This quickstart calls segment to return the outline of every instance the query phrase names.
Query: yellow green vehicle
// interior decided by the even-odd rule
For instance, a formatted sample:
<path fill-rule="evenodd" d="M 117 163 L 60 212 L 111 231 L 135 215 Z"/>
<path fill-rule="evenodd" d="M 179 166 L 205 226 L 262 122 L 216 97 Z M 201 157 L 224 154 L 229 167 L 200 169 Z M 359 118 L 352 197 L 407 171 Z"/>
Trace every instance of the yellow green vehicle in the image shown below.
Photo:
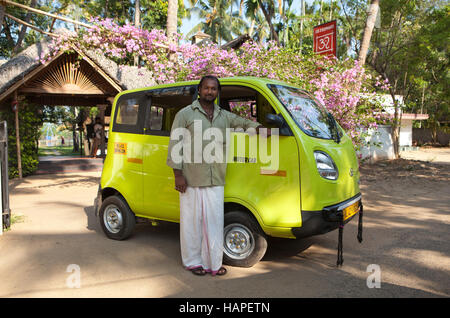
<path fill-rule="evenodd" d="M 358 160 L 351 140 L 329 112 L 306 91 L 283 82 L 253 77 L 220 78 L 221 90 L 217 102 L 221 107 L 256 121 L 267 127 L 280 129 L 277 136 L 266 137 L 235 131 L 230 134 L 231 143 L 229 147 L 224 202 L 224 264 L 249 267 L 257 263 L 266 253 L 268 237 L 297 239 L 325 233 L 342 227 L 363 209 L 359 185 Z M 174 188 L 173 172 L 166 162 L 171 126 L 176 112 L 196 100 L 198 81 L 189 81 L 125 91 L 116 96 L 113 105 L 108 143 L 96 204 L 96 213 L 107 237 L 121 241 L 131 235 L 136 223 L 143 220 L 179 222 L 179 194 Z M 256 151 L 251 145 L 257 144 L 259 148 L 265 142 L 268 150 L 266 154 Z M 278 138 L 275 150 L 272 138 Z M 268 155 L 274 155 L 270 164 L 267 159 Z"/>

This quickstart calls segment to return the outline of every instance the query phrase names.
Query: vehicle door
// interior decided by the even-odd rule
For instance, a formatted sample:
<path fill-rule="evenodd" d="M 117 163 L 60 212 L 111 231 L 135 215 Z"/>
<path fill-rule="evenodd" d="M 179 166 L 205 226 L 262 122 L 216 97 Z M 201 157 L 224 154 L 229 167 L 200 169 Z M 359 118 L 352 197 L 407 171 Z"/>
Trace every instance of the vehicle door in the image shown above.
<path fill-rule="evenodd" d="M 144 125 L 145 111 L 147 106 L 148 100 L 144 92 L 132 92 L 120 96 L 117 101 L 114 113 L 111 138 L 108 141 L 108 146 L 109 153 L 104 165 L 104 171 L 108 170 L 107 178 L 106 184 L 116 189 L 122 194 L 132 210 L 138 214 L 142 209 L 142 188 L 143 184 L 142 173 L 144 130 Z"/>
<path fill-rule="evenodd" d="M 143 180 L 144 216 L 152 218 L 178 222 L 179 220 L 179 194 L 175 189 L 175 184 L 173 170 L 166 163 L 171 127 L 176 113 L 182 108 L 192 103 L 194 97 L 196 92 L 196 86 L 180 86 L 164 88 L 159 89 L 148 92 L 151 102 L 148 106 L 146 116 L 146 122 L 144 131 Z"/>
<path fill-rule="evenodd" d="M 225 201 L 246 202 L 257 210 L 261 221 L 268 226 L 288 227 L 297 226 L 301 222 L 300 213 L 300 191 L 299 158 L 297 143 L 290 129 L 286 126 L 281 135 L 268 138 L 256 135 L 252 136 L 242 132 L 234 132 L 230 134 L 227 173 L 225 189 Z M 221 106 L 241 116 L 258 122 L 267 128 L 277 128 L 265 118 L 268 114 L 275 115 L 277 112 L 268 94 L 257 87 L 243 84 L 229 84 L 223 83 L 221 97 Z"/>

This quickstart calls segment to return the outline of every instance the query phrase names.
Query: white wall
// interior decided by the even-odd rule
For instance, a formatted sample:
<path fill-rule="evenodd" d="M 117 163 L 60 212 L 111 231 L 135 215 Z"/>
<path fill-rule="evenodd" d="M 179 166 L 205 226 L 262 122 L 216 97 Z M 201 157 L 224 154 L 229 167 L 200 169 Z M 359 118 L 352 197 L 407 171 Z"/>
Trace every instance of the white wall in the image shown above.
<path fill-rule="evenodd" d="M 370 135 L 366 139 L 366 141 L 370 141 L 371 144 L 376 143 L 380 146 L 372 145 L 367 147 L 363 147 L 358 154 L 362 154 L 362 159 L 366 159 L 370 161 L 375 161 L 381 159 L 395 159 L 394 148 L 393 143 L 391 135 L 391 126 L 387 125 L 379 125 L 377 130 L 372 129 L 368 131 Z"/>
<path fill-rule="evenodd" d="M 411 147 L 412 145 L 412 119 L 402 119 L 401 124 L 399 140 L 399 145 L 402 146 L 407 146 Z"/>

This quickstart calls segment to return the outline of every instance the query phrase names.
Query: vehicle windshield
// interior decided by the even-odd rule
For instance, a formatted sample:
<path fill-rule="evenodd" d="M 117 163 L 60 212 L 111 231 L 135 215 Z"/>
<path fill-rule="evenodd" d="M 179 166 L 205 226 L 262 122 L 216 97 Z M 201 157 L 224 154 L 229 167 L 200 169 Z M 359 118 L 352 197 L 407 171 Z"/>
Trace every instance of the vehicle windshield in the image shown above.
<path fill-rule="evenodd" d="M 319 104 L 304 91 L 300 89 L 286 86 L 269 84 L 271 85 L 268 85 L 271 90 L 280 101 L 303 132 L 310 136 L 325 139 L 332 139 L 336 138 L 336 141 L 339 142 L 340 136 L 334 117 L 321 105 Z"/>

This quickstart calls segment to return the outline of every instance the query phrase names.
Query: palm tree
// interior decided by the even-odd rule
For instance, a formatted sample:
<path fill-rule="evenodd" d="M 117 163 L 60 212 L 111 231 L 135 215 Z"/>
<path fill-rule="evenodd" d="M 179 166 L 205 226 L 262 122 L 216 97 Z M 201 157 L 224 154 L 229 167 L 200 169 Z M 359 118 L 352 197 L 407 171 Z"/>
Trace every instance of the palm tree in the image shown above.
<path fill-rule="evenodd" d="M 241 7 L 243 3 L 244 4 L 246 11 L 245 10 L 246 17 L 250 19 L 250 21 L 254 21 L 256 16 L 256 11 L 261 11 L 263 15 L 266 22 L 265 25 L 269 26 L 270 32 L 270 39 L 276 41 L 279 45 L 279 39 L 278 34 L 275 29 L 273 21 L 275 18 L 277 11 L 280 16 L 285 17 L 284 12 L 284 3 L 286 0 L 240 0 Z M 287 0 L 289 7 L 292 3 L 292 0 Z"/>
<path fill-rule="evenodd" d="M 189 37 L 201 30 L 206 33 L 209 34 L 216 43 L 221 44 L 222 40 L 231 41 L 233 33 L 237 34 L 245 26 L 245 22 L 239 17 L 238 13 L 232 11 L 232 5 L 236 0 L 189 0 L 191 7 L 189 10 L 191 14 L 196 13 L 203 21 L 192 28 L 187 35 Z"/>
<path fill-rule="evenodd" d="M 275 16 L 275 4 L 273 0 L 257 0 L 260 8 L 269 26 L 271 35 L 271 39 L 275 41 L 276 41 L 278 45 L 280 43 L 278 35 L 276 31 L 275 30 L 272 20 Z M 280 4 L 283 0 L 278 0 L 276 1 Z M 279 6 L 280 10 L 281 12 L 281 6 Z"/>
<path fill-rule="evenodd" d="M 261 45 L 263 44 L 264 40 L 265 40 L 270 37 L 270 29 L 268 24 L 263 15 L 259 12 L 255 15 L 255 27 L 253 33 L 249 33 L 250 36 Z"/>

